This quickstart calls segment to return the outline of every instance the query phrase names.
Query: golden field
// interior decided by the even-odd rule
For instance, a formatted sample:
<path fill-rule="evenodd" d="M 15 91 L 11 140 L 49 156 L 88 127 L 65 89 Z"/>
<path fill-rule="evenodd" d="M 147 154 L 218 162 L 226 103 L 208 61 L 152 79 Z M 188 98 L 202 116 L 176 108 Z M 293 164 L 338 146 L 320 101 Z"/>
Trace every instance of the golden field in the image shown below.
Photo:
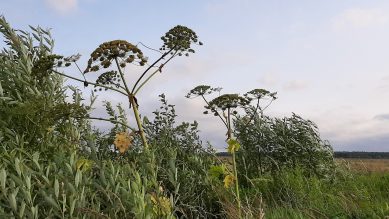
<path fill-rule="evenodd" d="M 370 159 L 350 158 L 337 158 L 336 161 L 338 163 L 344 165 L 351 170 L 359 172 L 389 172 L 389 159 Z"/>

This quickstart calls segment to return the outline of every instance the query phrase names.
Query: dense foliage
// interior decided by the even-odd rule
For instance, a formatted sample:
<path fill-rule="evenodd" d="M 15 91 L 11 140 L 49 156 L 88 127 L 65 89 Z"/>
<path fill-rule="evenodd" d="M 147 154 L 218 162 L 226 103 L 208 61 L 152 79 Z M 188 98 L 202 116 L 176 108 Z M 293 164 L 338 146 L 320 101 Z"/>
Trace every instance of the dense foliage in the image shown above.
<path fill-rule="evenodd" d="M 238 156 L 240 173 L 245 174 L 245 177 L 254 178 L 268 172 L 275 174 L 285 169 L 301 168 L 308 175 L 327 176 L 332 173 L 334 166 L 333 153 L 332 148 L 329 143 L 321 139 L 316 125 L 309 120 L 305 120 L 294 113 L 291 117 L 277 118 L 272 118 L 267 116 L 257 115 L 248 126 L 245 118 L 238 118 L 235 124 L 237 137 L 243 146 L 242 146 Z"/>

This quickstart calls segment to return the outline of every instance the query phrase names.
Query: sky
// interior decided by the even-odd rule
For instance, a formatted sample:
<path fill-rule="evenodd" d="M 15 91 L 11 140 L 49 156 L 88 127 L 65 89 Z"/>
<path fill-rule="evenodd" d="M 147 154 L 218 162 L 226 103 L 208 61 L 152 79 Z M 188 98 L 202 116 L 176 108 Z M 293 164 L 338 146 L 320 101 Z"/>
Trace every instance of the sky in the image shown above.
<path fill-rule="evenodd" d="M 316 0 L 298 0 L 294 1 L 278 0 L 185 0 L 144 1 L 122 0 L 109 1 L 95 0 L 0 0 L 0 12 L 14 28 L 27 30 L 29 25 L 50 28 L 56 43 L 55 52 L 64 56 L 81 53 L 80 67 L 84 68 L 91 52 L 102 42 L 117 39 L 124 39 L 134 44 L 141 42 L 153 48 L 158 48 L 163 44 L 159 37 L 176 25 L 184 25 L 194 30 L 205 45 L 195 48 L 196 53 L 188 57 L 178 57 L 166 66 L 163 72 L 152 80 L 138 96 L 141 114 L 152 117 L 152 112 L 159 107 L 158 95 L 164 92 L 170 104 L 174 104 L 180 121 L 199 121 L 200 137 L 219 149 L 225 148 L 225 130 L 217 118 L 202 114 L 204 103 L 199 99 L 188 99 L 184 97 L 192 87 L 203 84 L 224 88 L 222 92 L 243 94 L 255 88 L 264 88 L 278 93 L 278 99 L 267 109 L 266 114 L 273 116 L 291 116 L 293 112 L 317 123 L 322 138 L 329 140 L 335 151 L 389 151 L 389 52 L 389 1 L 383 0 Z M 114 103 L 125 102 L 124 98 L 115 93 L 98 93 L 95 115 L 104 116 L 104 110 L 100 104 L 104 99 Z M 131 67 L 126 70 L 126 76 L 132 84 L 142 69 Z M 151 62 L 158 54 L 145 48 L 140 47 Z M 75 68 L 69 68 L 64 71 L 71 76 L 82 77 Z M 98 127 L 104 129 L 108 123 L 94 123 Z M 129 123 L 135 127 L 135 120 L 130 116 Z M 71 85 L 82 85 L 68 80 Z M 91 81 L 95 75 L 86 75 Z M 83 90 L 87 96 L 90 89 Z"/>

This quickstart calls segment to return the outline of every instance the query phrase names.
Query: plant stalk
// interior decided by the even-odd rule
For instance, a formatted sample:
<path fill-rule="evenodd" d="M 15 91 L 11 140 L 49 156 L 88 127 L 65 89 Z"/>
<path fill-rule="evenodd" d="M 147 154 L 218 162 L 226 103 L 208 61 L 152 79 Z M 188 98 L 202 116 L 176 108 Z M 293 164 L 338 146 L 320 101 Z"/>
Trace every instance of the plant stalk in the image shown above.
<path fill-rule="evenodd" d="M 132 94 L 129 98 L 129 100 L 132 106 L 137 124 L 138 128 L 139 128 L 139 132 L 141 136 L 142 142 L 144 146 L 144 147 L 147 151 L 149 147 L 148 146 L 147 140 L 144 132 L 143 127 L 139 113 L 137 103 L 136 103 L 133 95 Z"/>

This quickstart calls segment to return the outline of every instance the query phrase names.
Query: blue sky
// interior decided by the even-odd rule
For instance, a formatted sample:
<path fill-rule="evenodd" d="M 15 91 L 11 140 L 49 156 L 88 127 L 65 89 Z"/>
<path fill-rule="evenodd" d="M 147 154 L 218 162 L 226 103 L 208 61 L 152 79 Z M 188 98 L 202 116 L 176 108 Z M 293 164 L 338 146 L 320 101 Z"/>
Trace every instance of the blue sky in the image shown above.
<path fill-rule="evenodd" d="M 337 150 L 389 151 L 389 51 L 389 1 L 328 0 L 314 1 L 308 0 L 286 1 L 237 0 L 155 1 L 143 1 L 59 0 L 1 0 L 1 12 L 15 28 L 26 29 L 29 25 L 52 28 L 52 34 L 56 42 L 55 52 L 65 55 L 77 53 L 84 55 L 79 64 L 85 66 L 89 54 L 102 42 L 115 39 L 124 39 L 135 44 L 140 41 L 154 48 L 159 48 L 161 44 L 160 36 L 177 24 L 185 25 L 196 31 L 204 46 L 197 48 L 197 52 L 189 58 L 177 58 L 143 90 L 139 97 L 143 114 L 148 115 L 159 106 L 157 95 L 164 92 L 170 103 L 175 104 L 181 121 L 197 120 L 200 124 L 201 137 L 222 149 L 225 131 L 217 119 L 202 114 L 202 102 L 198 100 L 189 100 L 183 97 L 193 87 L 200 84 L 207 84 L 224 87 L 225 92 L 244 93 L 254 88 L 263 88 L 278 92 L 279 99 L 268 109 L 267 113 L 276 116 L 288 116 L 294 112 L 317 123 L 323 138 L 328 139 Z M 125 99 L 111 93 L 99 94 L 99 100 L 108 99 L 114 103 Z M 130 81 L 135 79 L 140 69 L 132 68 L 126 70 Z M 151 60 L 157 56 L 150 50 L 142 49 Z M 76 69 L 68 69 L 66 73 L 80 76 Z M 98 103 L 96 113 L 101 115 L 103 111 Z M 130 123 L 135 125 L 134 120 L 130 117 Z M 107 125 L 98 123 L 98 127 Z"/>

